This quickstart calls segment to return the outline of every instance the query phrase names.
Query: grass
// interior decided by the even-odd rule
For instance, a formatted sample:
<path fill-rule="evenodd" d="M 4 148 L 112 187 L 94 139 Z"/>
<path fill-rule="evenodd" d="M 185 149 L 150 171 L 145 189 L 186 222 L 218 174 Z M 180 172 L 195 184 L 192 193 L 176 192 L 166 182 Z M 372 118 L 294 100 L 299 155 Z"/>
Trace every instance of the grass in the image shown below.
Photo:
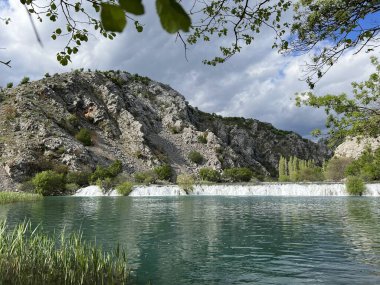
<path fill-rule="evenodd" d="M 0 192 L 0 204 L 12 203 L 17 202 L 25 202 L 34 201 L 42 199 L 42 196 L 37 194 L 28 193 L 10 192 Z"/>
<path fill-rule="evenodd" d="M 12 230 L 9 229 L 5 222 L 0 222 L 0 284 L 118 284 L 125 284 L 129 278 L 129 269 L 127 268 L 125 252 L 118 247 L 111 253 L 104 253 L 102 249 L 84 241 L 80 233 L 66 234 L 64 231 L 60 234 L 51 237 L 38 228 L 33 229 L 28 221 L 17 226 Z"/>

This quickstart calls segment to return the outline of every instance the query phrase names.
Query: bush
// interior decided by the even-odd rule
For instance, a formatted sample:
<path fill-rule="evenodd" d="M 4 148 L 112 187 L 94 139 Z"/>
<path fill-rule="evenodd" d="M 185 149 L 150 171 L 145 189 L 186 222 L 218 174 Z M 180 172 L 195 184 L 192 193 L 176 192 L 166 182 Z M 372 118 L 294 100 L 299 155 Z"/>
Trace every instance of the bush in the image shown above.
<path fill-rule="evenodd" d="M 347 177 L 346 185 L 346 189 L 349 194 L 352 195 L 357 195 L 361 196 L 364 192 L 365 190 L 365 186 L 364 182 L 362 178 L 353 176 L 348 176 L 350 177 Z"/>
<path fill-rule="evenodd" d="M 35 192 L 44 196 L 46 196 L 56 194 L 64 190 L 65 189 L 64 176 L 63 174 L 60 174 L 50 170 L 48 170 L 36 174 L 32 180 L 32 182 L 35 188 Z"/>
<path fill-rule="evenodd" d="M 147 171 L 145 172 L 137 172 L 134 174 L 134 178 L 137 183 L 143 183 L 148 185 L 149 184 L 155 183 L 157 179 L 157 176 L 155 172 L 151 171 Z"/>
<path fill-rule="evenodd" d="M 197 141 L 200 143 L 207 144 L 207 139 L 206 135 L 200 135 L 197 137 Z"/>
<path fill-rule="evenodd" d="M 249 182 L 253 176 L 253 174 L 251 170 L 247 168 L 231 168 L 229 169 L 225 169 L 223 172 L 223 177 L 227 180 L 233 182 Z"/>
<path fill-rule="evenodd" d="M 80 186 L 85 186 L 89 184 L 90 173 L 86 171 L 77 171 L 73 172 L 69 172 L 66 176 L 66 182 L 68 183 L 72 183 L 76 184 Z"/>
<path fill-rule="evenodd" d="M 163 165 L 155 168 L 154 167 L 154 171 L 156 174 L 158 179 L 160 180 L 164 180 L 169 181 L 171 177 L 172 173 L 172 169 L 170 165 L 166 164 Z"/>
<path fill-rule="evenodd" d="M 188 194 L 193 191 L 193 186 L 195 182 L 194 178 L 191 175 L 187 174 L 180 174 L 179 176 L 178 174 L 176 181 L 179 187 L 181 188 Z"/>
<path fill-rule="evenodd" d="M 24 77 L 20 82 L 20 84 L 26 84 L 30 82 L 30 78 L 28 77 Z"/>
<path fill-rule="evenodd" d="M 96 168 L 96 170 L 91 174 L 90 178 L 90 182 L 93 183 L 99 180 L 103 180 L 108 177 L 109 177 L 109 173 L 107 168 L 98 165 Z"/>
<path fill-rule="evenodd" d="M 189 160 L 194 163 L 199 164 L 201 164 L 202 163 L 204 158 L 203 157 L 199 152 L 195 151 L 191 151 L 188 155 Z"/>
<path fill-rule="evenodd" d="M 109 191 L 115 186 L 111 178 L 109 177 L 108 177 L 103 180 L 99 179 L 96 181 L 96 185 L 100 188 L 101 188 L 104 193 L 108 192 Z"/>
<path fill-rule="evenodd" d="M 13 87 L 13 83 L 12 82 L 8 82 L 10 83 L 7 83 L 6 88 L 12 88 Z"/>
<path fill-rule="evenodd" d="M 45 73 L 44 77 L 45 76 L 47 78 L 51 77 L 49 73 Z"/>
<path fill-rule="evenodd" d="M 77 190 L 81 188 L 78 184 L 74 183 L 69 183 L 65 185 L 65 189 L 67 193 L 75 193 Z"/>
<path fill-rule="evenodd" d="M 327 165 L 325 171 L 325 178 L 328 180 L 337 181 L 341 181 L 345 176 L 345 172 L 348 165 L 352 162 L 351 158 L 340 157 L 338 158 L 333 158 L 327 162 Z"/>
<path fill-rule="evenodd" d="M 199 175 L 202 180 L 212 182 L 219 182 L 221 178 L 221 177 L 220 173 L 216 170 L 209 168 L 203 168 L 199 170 Z"/>
<path fill-rule="evenodd" d="M 127 181 L 117 186 L 116 187 L 117 192 L 121 195 L 126 196 L 128 196 L 131 192 L 133 189 L 134 184 L 131 182 Z"/>
<path fill-rule="evenodd" d="M 82 128 L 75 136 L 75 138 L 79 141 L 83 143 L 83 145 L 87 146 L 91 146 L 92 144 L 91 133 L 88 129 Z"/>
<path fill-rule="evenodd" d="M 122 162 L 119 160 L 115 160 L 108 168 L 109 176 L 111 177 L 115 177 L 122 172 Z"/>

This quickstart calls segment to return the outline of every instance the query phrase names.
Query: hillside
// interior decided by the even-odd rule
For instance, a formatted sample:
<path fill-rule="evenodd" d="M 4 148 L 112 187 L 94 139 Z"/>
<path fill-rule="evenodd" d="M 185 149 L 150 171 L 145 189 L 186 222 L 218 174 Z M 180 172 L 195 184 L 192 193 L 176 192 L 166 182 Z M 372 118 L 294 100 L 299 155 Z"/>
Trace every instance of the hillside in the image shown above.
<path fill-rule="evenodd" d="M 279 130 L 268 124 L 253 119 L 235 118 L 227 118 L 203 112 L 189 105 L 183 96 L 167 85 L 153 81 L 148 78 L 123 72 L 75 72 L 59 74 L 13 88 L 4 89 L 1 94 L 0 113 L 0 168 L 1 188 L 10 188 L 14 183 L 26 180 L 39 171 L 50 168 L 65 165 L 74 170 L 89 168 L 93 169 L 98 165 L 107 165 L 117 159 L 122 161 L 124 171 L 129 173 L 150 169 L 157 165 L 168 163 L 172 165 L 176 173 L 195 173 L 200 167 L 211 167 L 217 169 L 239 166 L 249 167 L 260 176 L 276 176 L 279 156 L 296 156 L 302 159 L 313 159 L 320 163 L 331 155 L 329 149 L 303 138 L 296 133 Z M 80 129 L 87 129 L 91 134 L 92 146 L 86 146 L 75 138 Z M 200 166 L 188 160 L 189 151 L 197 150 L 205 158 Z"/>

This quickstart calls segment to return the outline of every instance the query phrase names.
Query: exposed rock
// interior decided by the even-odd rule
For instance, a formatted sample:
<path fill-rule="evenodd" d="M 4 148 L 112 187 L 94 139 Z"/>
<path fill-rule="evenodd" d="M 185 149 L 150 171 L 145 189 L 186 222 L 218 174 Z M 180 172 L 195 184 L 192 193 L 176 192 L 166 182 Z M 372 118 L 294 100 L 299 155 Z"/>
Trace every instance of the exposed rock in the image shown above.
<path fill-rule="evenodd" d="M 163 163 L 170 163 L 177 172 L 196 173 L 200 167 L 211 167 L 217 169 L 240 166 L 249 167 L 258 174 L 275 176 L 280 155 L 311 159 L 321 162 L 331 154 L 328 149 L 303 138 L 292 132 L 281 131 L 266 123 L 251 119 L 235 118 L 227 118 L 202 112 L 190 106 L 183 96 L 168 86 L 141 76 L 132 75 L 126 72 L 76 72 L 57 75 L 3 91 L 0 107 L 0 174 L 7 177 L 7 188 L 11 183 L 24 181 L 37 172 L 54 165 L 65 164 L 71 169 L 95 168 L 97 164 L 106 165 L 117 159 L 121 160 L 125 171 L 130 172 L 146 170 Z M 91 131 L 93 146 L 85 146 L 74 137 L 83 128 Z M 204 164 L 197 165 L 188 160 L 188 153 L 193 150 L 200 152 L 204 158 Z M 0 182 L 0 189 L 5 187 L 5 182 Z"/>
<path fill-rule="evenodd" d="M 347 139 L 335 149 L 335 151 L 334 156 L 341 157 L 349 157 L 355 159 L 357 159 L 363 152 L 368 147 L 373 151 L 380 147 L 380 137 L 376 138 L 360 138 L 362 139 L 354 138 L 349 138 Z"/>

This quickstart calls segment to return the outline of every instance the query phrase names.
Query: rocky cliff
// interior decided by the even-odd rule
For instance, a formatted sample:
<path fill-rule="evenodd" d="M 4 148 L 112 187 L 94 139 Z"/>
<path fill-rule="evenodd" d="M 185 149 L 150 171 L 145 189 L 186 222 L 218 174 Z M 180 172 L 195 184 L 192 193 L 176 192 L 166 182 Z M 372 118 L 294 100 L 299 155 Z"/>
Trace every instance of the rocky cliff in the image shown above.
<path fill-rule="evenodd" d="M 287 156 L 296 156 L 302 159 L 313 159 L 319 163 L 331 154 L 328 149 L 303 138 L 295 133 L 278 130 L 271 125 L 253 119 L 235 118 L 224 118 L 218 115 L 205 113 L 189 105 L 185 98 L 167 85 L 136 75 L 132 75 L 126 72 L 85 72 L 75 71 L 46 78 L 2 91 L 0 101 L 0 168 L 1 188 L 8 187 L 15 182 L 21 182 L 37 172 L 50 167 L 64 165 L 72 169 L 94 168 L 98 165 L 107 165 L 112 161 L 118 159 L 123 162 L 124 171 L 131 173 L 137 171 L 146 170 L 163 163 L 170 163 L 177 174 L 182 172 L 194 173 L 201 167 L 211 167 L 217 169 L 238 166 L 246 166 L 263 176 L 275 176 L 280 155 Z M 88 129 L 91 134 L 92 146 L 86 146 L 75 138 L 80 129 Z M 205 161 L 200 165 L 195 164 L 188 159 L 188 153 L 195 150 L 203 155 Z"/>

